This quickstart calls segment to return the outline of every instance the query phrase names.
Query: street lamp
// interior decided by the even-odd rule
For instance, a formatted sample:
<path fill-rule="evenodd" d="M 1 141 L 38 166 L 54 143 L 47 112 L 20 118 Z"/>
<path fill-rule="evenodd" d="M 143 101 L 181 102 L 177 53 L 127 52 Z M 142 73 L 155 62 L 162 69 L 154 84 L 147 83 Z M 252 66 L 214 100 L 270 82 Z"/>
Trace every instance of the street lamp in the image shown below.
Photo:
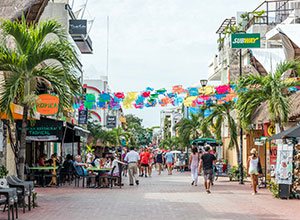
<path fill-rule="evenodd" d="M 208 81 L 209 80 L 203 79 L 199 81 L 201 82 L 200 83 L 202 87 L 205 87 L 207 85 Z"/>

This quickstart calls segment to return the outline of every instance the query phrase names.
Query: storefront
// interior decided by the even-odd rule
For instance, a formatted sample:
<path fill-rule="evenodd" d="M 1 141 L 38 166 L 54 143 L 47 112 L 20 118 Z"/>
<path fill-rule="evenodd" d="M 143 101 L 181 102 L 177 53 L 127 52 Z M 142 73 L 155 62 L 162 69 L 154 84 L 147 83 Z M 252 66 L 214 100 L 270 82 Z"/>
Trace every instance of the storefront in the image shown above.
<path fill-rule="evenodd" d="M 36 121 L 32 123 L 30 121 L 27 128 L 27 135 L 26 139 L 27 143 L 26 156 L 26 163 L 30 166 L 37 163 L 39 155 L 43 153 L 47 155 L 48 159 L 54 153 L 63 158 L 68 154 L 75 155 L 80 154 L 81 150 L 82 142 L 86 142 L 85 141 L 87 137 L 88 131 L 82 128 L 63 121 L 46 118 L 41 118 L 41 120 Z M 21 127 L 21 121 L 16 121 L 18 133 L 18 138 L 20 137 Z"/>
<path fill-rule="evenodd" d="M 291 198 L 289 197 L 300 199 L 300 125 L 296 125 L 298 126 L 293 127 L 271 137 L 271 140 L 268 163 L 270 177 L 275 179 L 275 181 L 279 186 L 279 194 L 280 198 Z"/>

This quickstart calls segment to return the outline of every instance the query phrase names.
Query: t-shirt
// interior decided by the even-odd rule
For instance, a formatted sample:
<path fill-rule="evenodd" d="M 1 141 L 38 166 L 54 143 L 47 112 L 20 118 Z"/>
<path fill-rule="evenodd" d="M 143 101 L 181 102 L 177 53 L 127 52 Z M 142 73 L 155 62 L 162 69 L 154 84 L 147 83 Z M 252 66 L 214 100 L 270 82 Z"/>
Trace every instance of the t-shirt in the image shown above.
<path fill-rule="evenodd" d="M 148 164 L 149 163 L 150 153 L 148 152 L 142 152 L 141 155 L 141 164 Z"/>
<path fill-rule="evenodd" d="M 158 153 L 156 157 L 156 162 L 158 163 L 162 163 L 163 161 L 162 153 Z"/>
<path fill-rule="evenodd" d="M 174 156 L 173 153 L 169 152 L 168 153 L 167 152 L 165 156 L 166 160 L 166 163 L 173 163 Z"/>
<path fill-rule="evenodd" d="M 213 169 L 213 161 L 217 159 L 216 158 L 214 155 L 207 153 L 206 153 L 201 156 L 201 157 L 203 168 L 203 170 L 206 170 Z"/>

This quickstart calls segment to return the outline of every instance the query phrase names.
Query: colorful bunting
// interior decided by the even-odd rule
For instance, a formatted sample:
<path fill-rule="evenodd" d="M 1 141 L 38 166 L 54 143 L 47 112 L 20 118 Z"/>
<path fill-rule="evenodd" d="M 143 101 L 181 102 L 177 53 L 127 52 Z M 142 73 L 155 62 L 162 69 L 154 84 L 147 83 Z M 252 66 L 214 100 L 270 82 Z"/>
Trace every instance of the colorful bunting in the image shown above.
<path fill-rule="evenodd" d="M 210 106 L 215 103 L 220 104 L 231 101 L 237 102 L 236 85 L 221 85 L 216 87 L 208 86 L 199 88 L 195 87 L 190 87 L 185 89 L 180 85 L 172 86 L 172 92 L 164 88 L 156 90 L 148 86 L 144 91 L 138 92 L 130 92 L 126 93 L 120 92 L 111 93 L 105 92 L 101 92 L 97 97 L 93 94 L 86 94 L 81 97 L 85 97 L 84 101 L 80 98 L 75 98 L 76 102 L 73 106 L 73 108 L 83 110 L 84 108 L 89 109 L 108 109 L 117 110 L 122 108 L 127 109 L 133 108 L 140 109 L 158 106 L 164 107 L 169 106 L 179 106 L 183 105 L 190 108 L 197 109 L 203 105 Z M 297 86 L 289 88 L 290 93 L 300 90 L 300 86 Z M 208 115 L 211 113 L 207 111 L 203 114 Z"/>

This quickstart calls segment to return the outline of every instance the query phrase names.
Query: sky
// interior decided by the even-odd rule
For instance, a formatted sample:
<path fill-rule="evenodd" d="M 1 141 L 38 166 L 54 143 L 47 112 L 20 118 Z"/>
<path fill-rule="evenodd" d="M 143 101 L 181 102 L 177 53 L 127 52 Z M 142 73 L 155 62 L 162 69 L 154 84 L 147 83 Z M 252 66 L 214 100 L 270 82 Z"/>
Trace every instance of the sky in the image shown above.
<path fill-rule="evenodd" d="M 109 64 L 108 77 L 111 90 L 115 92 L 141 91 L 149 86 L 156 89 L 165 88 L 170 88 L 174 85 L 192 86 L 199 83 L 199 79 L 208 79 L 208 66 L 217 51 L 217 40 L 218 36 L 215 32 L 225 18 L 236 16 L 236 11 L 252 11 L 263 1 L 259 0 L 159 0 L 88 0 L 87 9 L 84 16 L 95 21 L 89 34 L 93 42 L 93 55 L 83 55 L 82 59 L 84 66 L 84 77 L 90 79 L 99 79 L 101 75 L 106 75 L 107 17 L 109 15 Z M 143 125 L 147 127 L 155 126 L 160 124 L 160 108 L 156 107 L 139 110 L 124 110 L 125 114 L 132 113 L 143 119 Z M 86 0 L 75 0 L 74 9 L 79 7 Z"/>

